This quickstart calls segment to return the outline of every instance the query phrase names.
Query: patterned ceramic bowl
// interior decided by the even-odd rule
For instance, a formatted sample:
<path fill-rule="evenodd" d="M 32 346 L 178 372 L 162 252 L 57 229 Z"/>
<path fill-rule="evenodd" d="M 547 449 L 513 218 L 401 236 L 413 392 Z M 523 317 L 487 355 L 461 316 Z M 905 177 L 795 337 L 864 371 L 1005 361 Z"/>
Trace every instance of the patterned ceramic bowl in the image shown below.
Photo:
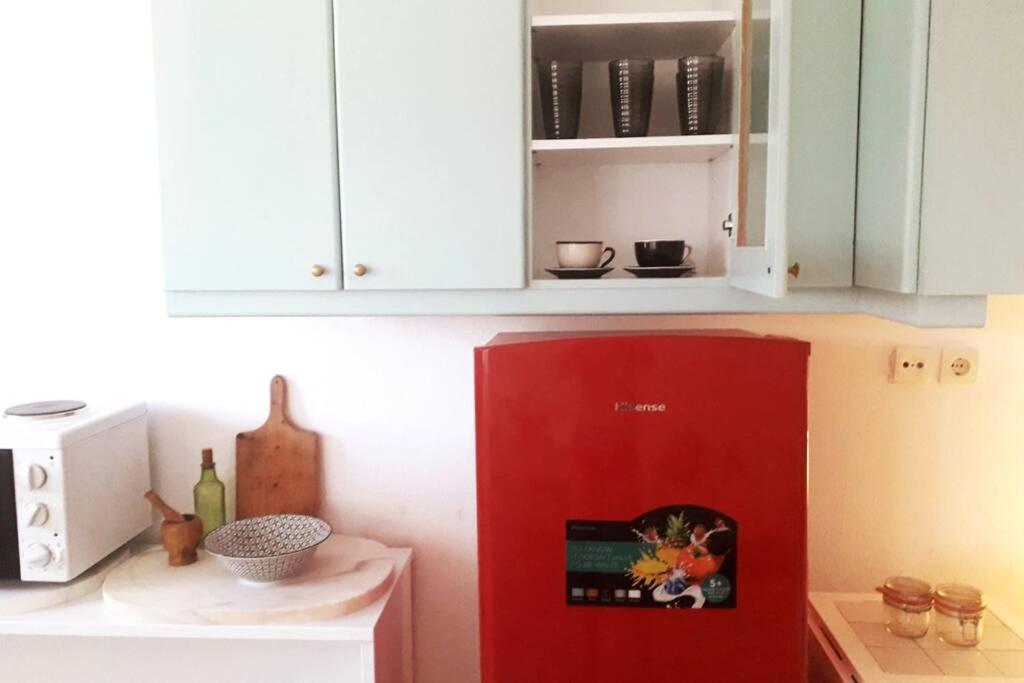
<path fill-rule="evenodd" d="M 216 529 L 207 536 L 204 543 L 206 551 L 219 559 L 230 572 L 245 580 L 257 582 L 271 582 L 281 580 L 298 574 L 305 568 L 319 545 L 333 533 L 330 525 L 322 519 L 303 515 L 281 514 L 242 519 Z"/>

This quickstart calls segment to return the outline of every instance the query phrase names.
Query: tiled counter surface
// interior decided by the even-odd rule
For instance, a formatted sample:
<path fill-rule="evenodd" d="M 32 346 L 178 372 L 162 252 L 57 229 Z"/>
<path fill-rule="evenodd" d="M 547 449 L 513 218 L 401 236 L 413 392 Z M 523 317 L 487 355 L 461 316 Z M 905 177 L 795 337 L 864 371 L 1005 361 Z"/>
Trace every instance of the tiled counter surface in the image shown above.
<path fill-rule="evenodd" d="M 985 618 L 984 637 L 977 648 L 963 648 L 949 645 L 939 640 L 933 626 L 925 637 L 918 639 L 901 638 L 890 633 L 885 628 L 880 595 L 874 594 L 812 593 L 810 597 L 812 625 L 816 620 L 824 627 L 834 644 L 846 658 L 862 683 L 965 683 L 979 680 L 1024 682 L 1024 622 L 997 602 L 991 602 Z"/>

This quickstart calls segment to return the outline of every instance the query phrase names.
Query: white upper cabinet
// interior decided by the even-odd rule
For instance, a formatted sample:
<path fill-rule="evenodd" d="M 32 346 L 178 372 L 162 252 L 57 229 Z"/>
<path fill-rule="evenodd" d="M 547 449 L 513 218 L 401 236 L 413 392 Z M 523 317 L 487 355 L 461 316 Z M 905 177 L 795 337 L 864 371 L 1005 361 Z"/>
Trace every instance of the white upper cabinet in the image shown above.
<path fill-rule="evenodd" d="M 166 288 L 172 291 L 259 290 L 331 290 L 340 287 L 340 252 L 331 2 L 325 0 L 153 0 Z"/>
<path fill-rule="evenodd" d="M 1024 98 L 1024 4 L 1016 0 L 917 0 L 894 3 L 889 0 L 865 0 L 855 283 L 859 286 L 924 295 L 976 295 L 1024 291 L 1024 272 L 1019 258 L 1024 249 L 1024 231 L 1019 227 L 1024 210 L 1024 129 L 1019 124 Z"/>
<path fill-rule="evenodd" d="M 342 238 L 346 289 L 483 289 L 523 287 L 525 280 L 526 159 L 524 109 L 524 9 L 521 0 L 336 0 L 334 21 L 341 184 Z"/>
<path fill-rule="evenodd" d="M 174 315 L 509 314 L 603 314 L 715 312 L 864 312 L 923 325 L 977 325 L 984 319 L 985 293 L 1024 290 L 1024 231 L 1014 228 L 1024 212 L 1024 129 L 1016 124 L 1024 99 L 1024 0 L 508 0 L 153 0 L 168 310 Z M 600 264 L 614 251 L 609 268 L 558 269 L 558 241 L 602 242 Z M 647 240 L 680 240 L 647 265 L 639 269 L 634 244 Z"/>

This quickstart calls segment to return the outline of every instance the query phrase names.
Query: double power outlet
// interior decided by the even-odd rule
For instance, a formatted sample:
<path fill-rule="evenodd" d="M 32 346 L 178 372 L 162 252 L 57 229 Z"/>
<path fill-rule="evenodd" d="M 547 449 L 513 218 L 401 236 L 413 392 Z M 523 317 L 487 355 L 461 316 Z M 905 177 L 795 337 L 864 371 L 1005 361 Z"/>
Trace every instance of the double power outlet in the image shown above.
<path fill-rule="evenodd" d="M 901 346 L 894 349 L 891 356 L 889 380 L 892 383 L 922 383 L 937 376 L 939 382 L 965 384 L 976 382 L 979 364 L 979 355 L 977 350 L 960 347 L 947 347 L 940 349 L 925 347 L 907 347 Z"/>

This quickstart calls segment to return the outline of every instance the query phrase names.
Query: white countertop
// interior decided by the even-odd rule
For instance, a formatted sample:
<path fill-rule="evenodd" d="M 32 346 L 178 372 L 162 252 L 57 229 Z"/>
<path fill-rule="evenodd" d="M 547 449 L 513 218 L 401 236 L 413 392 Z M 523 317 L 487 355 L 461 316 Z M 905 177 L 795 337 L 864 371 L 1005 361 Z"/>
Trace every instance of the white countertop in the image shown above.
<path fill-rule="evenodd" d="M 394 582 L 383 597 L 358 612 L 334 619 L 294 624 L 227 625 L 144 623 L 114 618 L 108 615 L 102 597 L 102 592 L 98 590 L 70 603 L 21 615 L 0 617 L 0 635 L 30 635 L 153 638 L 201 638 L 312 641 L 372 641 L 375 628 L 385 607 L 399 582 L 407 579 L 412 557 L 412 549 L 390 549 L 394 559 Z"/>

